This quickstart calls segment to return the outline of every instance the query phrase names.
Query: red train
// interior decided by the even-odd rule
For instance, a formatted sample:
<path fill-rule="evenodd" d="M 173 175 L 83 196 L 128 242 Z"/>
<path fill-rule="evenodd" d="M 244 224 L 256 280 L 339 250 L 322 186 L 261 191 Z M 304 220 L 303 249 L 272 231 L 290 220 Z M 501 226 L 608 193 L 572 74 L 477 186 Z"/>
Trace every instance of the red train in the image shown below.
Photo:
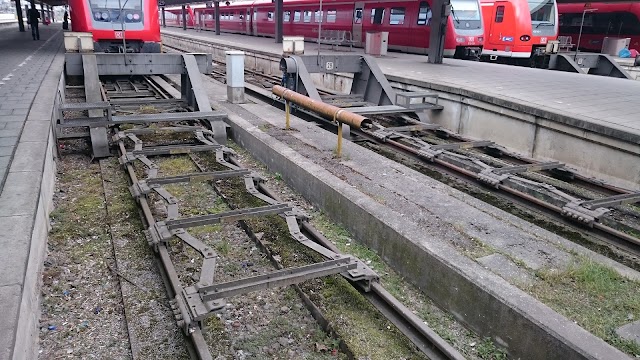
<path fill-rule="evenodd" d="M 604 37 L 631 38 L 629 49 L 640 50 L 640 2 L 632 3 L 586 3 L 564 4 L 558 5 L 560 16 L 560 36 L 571 36 L 573 42 L 577 42 L 582 23 L 582 34 L 579 46 L 580 50 L 601 52 Z M 584 23 L 582 19 L 584 9 L 589 11 L 584 14 Z"/>
<path fill-rule="evenodd" d="M 558 14 L 556 0 L 480 0 L 483 16 L 485 20 L 485 43 L 482 53 L 483 59 L 497 60 L 516 59 L 527 59 L 543 54 L 548 41 L 557 40 L 558 30 Z"/>
<path fill-rule="evenodd" d="M 84 32 L 89 32 L 93 33 L 94 49 L 97 52 L 161 52 L 161 43 L 157 0 L 69 0 L 70 18 L 73 31 Z M 126 50 L 123 42 L 124 38 L 126 45 Z"/>
<path fill-rule="evenodd" d="M 432 9 L 429 1 L 391 0 L 387 1 L 373 0 L 354 1 L 350 0 L 324 0 L 322 12 L 317 0 L 284 0 L 283 17 L 283 31 L 285 35 L 295 35 L 304 36 L 310 40 L 317 38 L 318 24 L 322 18 L 322 28 L 329 30 L 343 30 L 351 34 L 355 46 L 363 47 L 366 33 L 370 31 L 389 31 L 388 48 L 395 50 L 424 54 L 428 50 L 431 27 Z M 460 58 L 473 58 L 479 55 L 484 41 L 482 19 L 478 0 L 450 0 L 453 8 L 448 24 L 444 49 L 445 56 Z M 236 2 L 220 6 L 220 31 L 261 36 L 274 36 L 275 28 L 275 4 L 270 0 L 262 0 L 250 2 Z M 187 26 L 214 29 L 214 9 L 199 5 L 191 5 L 187 12 Z M 165 9 L 173 15 L 166 14 L 167 24 L 182 25 L 181 7 Z"/>

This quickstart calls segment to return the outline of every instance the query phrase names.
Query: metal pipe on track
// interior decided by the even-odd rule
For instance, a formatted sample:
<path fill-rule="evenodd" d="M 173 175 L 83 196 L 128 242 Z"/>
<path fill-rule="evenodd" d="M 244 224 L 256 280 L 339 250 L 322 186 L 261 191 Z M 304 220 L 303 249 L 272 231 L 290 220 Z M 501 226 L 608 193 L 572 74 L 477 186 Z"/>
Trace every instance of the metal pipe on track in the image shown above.
<path fill-rule="evenodd" d="M 358 129 L 363 128 L 368 128 L 372 126 L 372 121 L 365 117 L 348 111 L 329 104 L 314 100 L 308 97 L 286 88 L 278 85 L 275 85 L 272 89 L 273 94 L 282 98 L 308 110 L 314 111 L 329 120 L 334 120 Z"/>

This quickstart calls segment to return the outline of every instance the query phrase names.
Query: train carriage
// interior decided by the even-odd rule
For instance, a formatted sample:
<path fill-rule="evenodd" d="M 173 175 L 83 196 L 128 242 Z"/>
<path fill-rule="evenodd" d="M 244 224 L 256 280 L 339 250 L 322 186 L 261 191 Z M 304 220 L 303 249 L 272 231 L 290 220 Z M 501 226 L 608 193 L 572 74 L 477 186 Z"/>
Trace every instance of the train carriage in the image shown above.
<path fill-rule="evenodd" d="M 573 42 L 577 42 L 581 26 L 582 32 L 579 46 L 580 50 L 601 52 L 604 37 L 625 38 L 631 38 L 629 48 L 640 50 L 640 3 L 590 3 L 558 4 L 560 24 L 559 33 L 563 36 L 570 36 Z M 583 10 L 587 10 L 583 20 Z"/>
<path fill-rule="evenodd" d="M 548 41 L 557 39 L 558 29 L 558 14 L 556 0 L 480 0 L 485 24 L 485 43 L 481 56 L 486 59 L 508 61 L 508 59 L 528 59 L 543 54 Z"/>
<path fill-rule="evenodd" d="M 389 0 L 385 1 L 359 1 L 325 0 L 321 11 L 317 1 L 301 0 L 285 0 L 283 11 L 283 31 L 285 35 L 294 35 L 303 36 L 310 40 L 317 38 L 318 25 L 322 18 L 322 30 L 344 30 L 354 46 L 363 47 L 366 39 L 366 33 L 372 31 L 389 31 L 388 47 L 393 50 L 426 54 L 429 46 L 432 12 L 430 1 Z M 445 56 L 460 58 L 474 58 L 479 55 L 484 41 L 482 19 L 478 0 L 452 0 L 453 12 L 450 17 L 445 40 Z M 220 31 L 259 36 L 275 36 L 275 3 L 264 0 L 252 2 L 236 2 L 220 6 Z M 211 29 L 215 27 L 214 9 L 203 5 L 192 5 L 187 10 L 187 27 Z M 167 8 L 172 15 L 168 22 L 174 25 L 182 25 L 181 7 Z"/>
<path fill-rule="evenodd" d="M 161 45 L 157 0 L 69 0 L 71 26 L 73 31 L 84 32 L 91 32 L 93 37 L 95 52 L 161 52 Z"/>

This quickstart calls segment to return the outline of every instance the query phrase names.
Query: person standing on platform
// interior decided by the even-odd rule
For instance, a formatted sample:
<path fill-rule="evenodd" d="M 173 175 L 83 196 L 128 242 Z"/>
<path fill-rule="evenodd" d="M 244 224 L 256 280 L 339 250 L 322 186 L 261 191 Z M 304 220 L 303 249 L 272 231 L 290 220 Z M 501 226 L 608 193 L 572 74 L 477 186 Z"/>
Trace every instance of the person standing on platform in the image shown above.
<path fill-rule="evenodd" d="M 35 7 L 31 7 L 29 10 L 28 16 L 31 26 L 33 40 L 40 40 L 38 24 L 38 20 L 40 17 L 40 13 Z"/>

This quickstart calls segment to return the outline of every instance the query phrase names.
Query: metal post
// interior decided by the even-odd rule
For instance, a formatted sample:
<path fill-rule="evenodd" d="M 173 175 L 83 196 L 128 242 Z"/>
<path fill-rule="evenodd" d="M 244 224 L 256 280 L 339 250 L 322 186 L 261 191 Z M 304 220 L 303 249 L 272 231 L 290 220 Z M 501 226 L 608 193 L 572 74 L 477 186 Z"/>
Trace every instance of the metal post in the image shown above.
<path fill-rule="evenodd" d="M 336 155 L 339 159 L 341 156 L 342 145 L 343 131 L 343 124 L 340 122 L 338 122 L 338 135 L 336 151 Z"/>
<path fill-rule="evenodd" d="M 286 125 L 285 130 L 289 130 L 290 128 L 290 105 L 289 101 L 285 100 L 285 115 Z"/>
<path fill-rule="evenodd" d="M 237 104 L 238 103 L 244 103 L 244 51 L 226 51 L 226 65 L 227 87 L 227 100 L 231 103 Z"/>
<path fill-rule="evenodd" d="M 219 1 L 215 1 L 214 3 L 215 11 L 215 31 L 216 35 L 220 35 L 220 10 Z"/>
<path fill-rule="evenodd" d="M 43 3 L 40 3 L 41 13 L 41 22 L 43 22 L 45 17 L 45 13 Z"/>
<path fill-rule="evenodd" d="M 165 13 L 165 9 L 164 5 L 161 9 L 162 22 L 162 26 L 166 28 L 166 20 Z"/>
<path fill-rule="evenodd" d="M 275 42 L 278 43 L 282 43 L 283 41 L 283 0 L 275 0 L 275 19 L 276 23 L 275 34 Z"/>
<path fill-rule="evenodd" d="M 49 16 L 52 23 L 56 21 L 55 20 L 53 9 L 49 4 L 48 6 Z"/>
<path fill-rule="evenodd" d="M 15 0 L 16 2 L 16 14 L 18 18 L 19 31 L 21 32 L 25 32 L 25 26 L 24 26 L 22 10 L 20 3 L 20 0 Z"/>
<path fill-rule="evenodd" d="M 182 7 L 182 14 L 183 30 L 185 30 L 187 29 L 186 18 L 186 5 L 183 4 Z"/>
<path fill-rule="evenodd" d="M 323 18 L 322 13 L 322 0 L 320 0 L 320 4 L 319 5 L 321 17 L 320 21 L 318 25 L 318 30 L 317 49 L 317 59 L 319 65 L 320 57 L 320 49 L 321 45 L 320 41 L 321 39 L 322 19 Z"/>
<path fill-rule="evenodd" d="M 578 41 L 576 45 L 576 49 L 574 57 L 574 60 L 575 62 L 578 55 L 581 38 L 583 27 L 585 15 L 588 12 L 596 11 L 598 9 L 584 9 L 582 15 L 581 24 L 580 28 Z"/>
<path fill-rule="evenodd" d="M 431 63 L 438 64 L 442 63 L 444 54 L 444 46 L 448 17 L 451 10 L 450 4 L 450 0 L 434 0 L 433 5 L 433 17 L 431 20 L 431 30 L 428 57 L 428 62 Z"/>

